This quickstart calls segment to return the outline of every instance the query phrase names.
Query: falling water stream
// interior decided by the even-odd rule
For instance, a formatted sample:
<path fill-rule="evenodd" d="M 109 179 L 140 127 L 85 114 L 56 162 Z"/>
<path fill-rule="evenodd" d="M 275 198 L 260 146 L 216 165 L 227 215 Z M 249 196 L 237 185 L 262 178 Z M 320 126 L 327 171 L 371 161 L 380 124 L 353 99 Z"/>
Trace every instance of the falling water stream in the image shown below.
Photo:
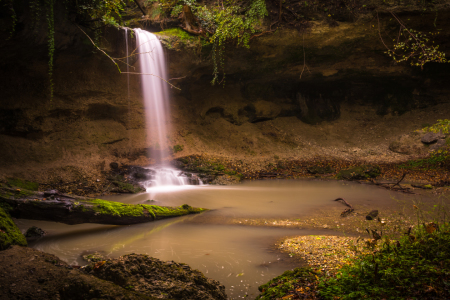
<path fill-rule="evenodd" d="M 150 147 L 150 156 L 157 162 L 162 162 L 164 158 L 168 155 L 168 145 L 167 141 L 168 125 L 167 119 L 169 113 L 167 80 L 164 53 L 161 43 L 155 35 L 149 32 L 139 29 L 135 29 L 138 56 L 140 65 L 142 93 L 143 97 L 146 116 L 147 143 Z"/>
<path fill-rule="evenodd" d="M 149 193 L 153 188 L 153 196 L 156 188 L 164 186 L 169 188 L 188 184 L 188 178 L 179 171 L 168 166 L 164 163 L 164 159 L 169 155 L 167 139 L 168 137 L 168 127 L 169 105 L 166 70 L 164 51 L 160 42 L 154 34 L 140 29 L 135 29 L 137 45 L 137 52 L 139 56 L 141 77 L 142 92 L 146 114 L 147 144 L 149 145 L 150 157 L 159 164 L 151 167 L 153 172 L 151 180 L 143 184 Z"/>

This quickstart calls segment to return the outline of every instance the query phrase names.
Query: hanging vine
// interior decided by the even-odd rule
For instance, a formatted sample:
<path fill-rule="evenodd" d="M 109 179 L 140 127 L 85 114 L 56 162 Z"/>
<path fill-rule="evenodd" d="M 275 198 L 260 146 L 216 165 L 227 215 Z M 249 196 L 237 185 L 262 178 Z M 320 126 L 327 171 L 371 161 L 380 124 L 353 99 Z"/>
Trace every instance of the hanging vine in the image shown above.
<path fill-rule="evenodd" d="M 7 8 L 9 10 L 11 18 L 11 28 L 7 40 L 11 39 L 15 31 L 15 29 L 17 22 L 17 15 L 13 5 L 14 0 L 7 0 L 5 1 L 7 2 L 2 5 Z M 0 1 L 1 3 L 1 0 Z"/>
<path fill-rule="evenodd" d="M 129 0 L 111 0 L 107 1 L 99 0 L 64 0 L 64 4 L 67 12 L 70 11 L 75 14 L 81 23 L 85 22 L 87 27 L 93 31 L 98 38 L 101 34 L 101 29 L 107 25 L 119 26 L 122 22 L 121 17 L 121 12 Z M 58 3 L 57 0 L 29 0 L 29 7 L 31 15 L 31 27 L 37 30 L 40 28 L 41 20 L 45 19 L 47 36 L 48 62 L 49 92 L 51 102 L 54 96 L 54 72 L 55 50 L 55 7 Z M 17 22 L 17 15 L 13 5 L 20 1 L 14 0 L 0 0 L 0 3 L 10 11 L 11 23 L 10 33 L 8 39 L 10 39 L 14 34 Z"/>
<path fill-rule="evenodd" d="M 211 82 L 213 85 L 225 83 L 225 49 L 227 45 L 233 44 L 237 47 L 249 48 L 249 42 L 252 36 L 258 31 L 257 26 L 264 17 L 268 15 L 265 0 L 249 0 L 245 1 L 229 0 L 218 1 L 207 5 L 202 5 L 193 0 L 152 0 L 149 2 L 158 2 L 159 9 L 162 9 L 164 15 L 169 15 L 172 17 L 178 17 L 181 21 L 183 29 L 189 33 L 201 36 L 207 44 L 212 44 L 213 77 Z M 218 79 L 222 72 L 222 79 Z"/>
<path fill-rule="evenodd" d="M 53 101 L 54 89 L 53 73 L 54 61 L 55 44 L 55 40 L 54 33 L 55 35 L 54 20 L 54 10 L 55 0 L 45 0 L 47 10 L 46 13 L 47 26 L 48 42 L 48 51 L 49 59 L 48 66 L 49 68 L 48 73 L 49 77 L 50 97 L 50 101 Z"/>

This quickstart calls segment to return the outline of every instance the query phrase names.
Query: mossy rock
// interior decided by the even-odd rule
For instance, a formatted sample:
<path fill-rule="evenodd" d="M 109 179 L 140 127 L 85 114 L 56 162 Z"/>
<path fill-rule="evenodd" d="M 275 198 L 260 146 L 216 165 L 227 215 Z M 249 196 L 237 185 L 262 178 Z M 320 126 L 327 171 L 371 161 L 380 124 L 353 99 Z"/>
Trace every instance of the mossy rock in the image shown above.
<path fill-rule="evenodd" d="M 333 168 L 329 166 L 312 166 L 307 169 L 309 173 L 314 174 L 325 174 L 334 173 L 336 170 Z"/>
<path fill-rule="evenodd" d="M 199 42 L 198 36 L 194 36 L 179 28 L 171 28 L 155 33 L 160 39 L 161 43 L 167 48 L 171 50 L 175 50 L 178 51 L 186 47 L 194 49 L 198 48 Z M 201 43 L 206 45 L 204 41 Z"/>
<path fill-rule="evenodd" d="M 6 213 L 0 206 L 0 250 L 4 250 L 8 248 L 12 245 L 27 246 L 27 242 L 24 235 L 21 232 L 11 218 L 8 213 Z"/>
<path fill-rule="evenodd" d="M 26 238 L 31 239 L 36 239 L 44 236 L 48 233 L 47 232 L 38 227 L 34 226 L 32 226 L 26 231 L 25 236 Z"/>
<path fill-rule="evenodd" d="M 129 183 L 118 181 L 113 181 L 113 183 L 116 187 L 111 190 L 112 192 L 123 193 L 137 193 L 142 192 L 145 190 L 142 188 Z"/>
<path fill-rule="evenodd" d="M 339 179 L 352 180 L 360 180 L 365 179 L 374 178 L 380 175 L 380 170 L 378 167 L 368 166 L 358 166 L 348 169 L 340 170 L 340 171 L 337 175 L 338 180 Z"/>
<path fill-rule="evenodd" d="M 105 261 L 107 258 L 102 254 L 98 252 L 95 252 L 93 253 L 82 255 L 82 258 L 86 261 L 90 263 L 92 262 L 96 263 L 95 262 Z"/>
<path fill-rule="evenodd" d="M 10 187 L 15 187 L 32 191 L 37 191 L 39 187 L 39 185 L 38 183 L 20 179 L 14 178 L 9 178 L 7 182 Z"/>
<path fill-rule="evenodd" d="M 316 273 L 310 268 L 296 268 L 293 270 L 289 270 L 285 272 L 281 275 L 274 278 L 265 284 L 258 287 L 259 291 L 262 293 L 255 298 L 259 300 L 285 299 L 284 297 L 289 295 L 296 289 L 301 287 L 308 286 L 309 288 L 308 290 L 311 296 L 315 296 L 315 286 L 317 282 Z M 315 297 L 308 298 L 306 299 L 315 299 Z"/>
<path fill-rule="evenodd" d="M 186 264 L 169 261 L 165 262 L 147 255 L 139 254 L 129 254 L 113 259 L 109 259 L 102 263 L 99 267 L 94 264 L 87 265 L 84 271 L 101 279 L 109 281 L 128 290 L 139 292 L 151 297 L 156 297 L 160 299 L 167 299 L 182 300 L 186 299 L 207 300 L 223 300 L 227 299 L 224 286 L 217 281 L 206 277 L 200 271 L 193 269 Z"/>

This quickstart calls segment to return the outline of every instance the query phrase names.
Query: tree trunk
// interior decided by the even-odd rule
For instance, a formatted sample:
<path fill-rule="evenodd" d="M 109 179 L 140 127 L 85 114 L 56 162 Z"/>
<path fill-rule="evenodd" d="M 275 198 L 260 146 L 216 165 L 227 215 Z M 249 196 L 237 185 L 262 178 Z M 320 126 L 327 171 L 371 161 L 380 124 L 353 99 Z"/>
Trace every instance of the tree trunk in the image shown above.
<path fill-rule="evenodd" d="M 6 209 L 12 217 L 17 218 L 59 222 L 71 225 L 85 223 L 92 223 L 116 225 L 126 225 L 149 222 L 156 220 L 196 213 L 204 212 L 206 209 L 199 208 L 195 208 L 185 205 L 178 207 L 166 207 L 153 205 L 139 204 L 125 204 L 117 202 L 73 196 L 58 193 L 57 191 L 44 192 L 33 192 L 2 188 L 0 195 L 0 205 Z"/>

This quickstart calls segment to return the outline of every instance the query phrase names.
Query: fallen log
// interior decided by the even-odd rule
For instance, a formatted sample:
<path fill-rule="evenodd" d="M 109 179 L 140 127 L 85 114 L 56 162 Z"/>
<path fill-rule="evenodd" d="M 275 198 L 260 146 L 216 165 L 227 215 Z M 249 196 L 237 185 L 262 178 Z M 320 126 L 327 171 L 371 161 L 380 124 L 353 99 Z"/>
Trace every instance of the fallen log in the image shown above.
<path fill-rule="evenodd" d="M 202 208 L 194 208 L 186 204 L 179 207 L 170 207 L 142 204 L 127 204 L 99 199 L 95 199 L 76 196 L 70 196 L 62 194 L 57 191 L 43 192 L 36 192 L 18 189 L 2 188 L 0 191 L 0 205 L 5 208 L 12 217 L 20 219 L 24 219 L 41 220 L 59 222 L 71 225 L 85 223 L 92 223 L 116 225 L 126 225 L 142 223 L 173 217 L 202 212 L 207 210 Z"/>

